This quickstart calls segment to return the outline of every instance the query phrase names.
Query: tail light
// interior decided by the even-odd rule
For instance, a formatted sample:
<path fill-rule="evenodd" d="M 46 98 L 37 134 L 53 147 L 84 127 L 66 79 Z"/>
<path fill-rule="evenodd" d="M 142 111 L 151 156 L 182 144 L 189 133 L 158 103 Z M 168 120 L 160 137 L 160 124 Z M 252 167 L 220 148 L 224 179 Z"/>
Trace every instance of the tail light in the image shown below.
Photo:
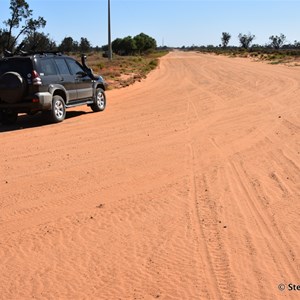
<path fill-rule="evenodd" d="M 32 103 L 39 103 L 39 98 L 35 97 L 32 99 Z"/>
<path fill-rule="evenodd" d="M 42 85 L 42 81 L 39 74 L 36 70 L 33 70 L 32 73 L 32 81 L 33 85 Z"/>

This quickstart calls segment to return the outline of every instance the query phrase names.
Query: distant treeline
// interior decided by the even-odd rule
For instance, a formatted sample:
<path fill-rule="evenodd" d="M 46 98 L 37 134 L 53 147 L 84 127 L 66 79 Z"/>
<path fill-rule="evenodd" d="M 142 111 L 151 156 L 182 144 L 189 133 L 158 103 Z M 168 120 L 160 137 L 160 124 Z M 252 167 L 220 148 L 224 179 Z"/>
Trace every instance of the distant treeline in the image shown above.
<path fill-rule="evenodd" d="M 101 51 L 105 52 L 108 51 L 108 45 L 93 47 L 91 43 L 87 38 L 81 37 L 80 41 L 76 41 L 71 37 L 65 37 L 60 44 L 57 45 L 54 40 L 51 39 L 48 34 L 36 32 L 25 37 L 19 45 L 15 45 L 9 44 L 7 32 L 0 28 L 0 54 L 6 49 L 12 52 L 17 52 L 21 50 L 26 52 L 31 51 L 49 51 L 72 52 L 76 52 L 87 53 L 93 51 Z M 144 54 L 156 49 L 157 45 L 155 39 L 143 33 L 141 33 L 133 38 L 129 36 L 122 39 L 120 38 L 115 39 L 112 43 L 112 48 L 113 52 L 119 55 L 127 55 Z M 16 39 L 12 35 L 11 40 Z"/>
<path fill-rule="evenodd" d="M 223 32 L 221 38 L 221 43 L 215 47 L 215 45 L 199 46 L 194 45 L 186 47 L 182 45 L 181 49 L 187 51 L 200 51 L 204 52 L 227 53 L 232 53 L 255 52 L 260 52 L 269 54 L 276 53 L 280 52 L 286 55 L 300 55 L 300 42 L 296 40 L 292 43 L 286 43 L 286 36 L 283 34 L 277 35 L 273 35 L 269 37 L 269 43 L 262 45 L 256 44 L 252 44 L 255 39 L 255 35 L 250 34 L 252 33 L 245 34 L 239 33 L 238 37 L 240 45 L 238 46 L 230 46 L 229 43 L 231 36 L 228 32 Z"/>
<path fill-rule="evenodd" d="M 238 47 L 232 46 L 224 48 L 217 46 L 210 45 L 206 46 L 199 46 L 183 47 L 179 48 L 183 51 L 196 51 L 206 53 L 213 53 L 219 55 L 219 54 L 233 56 L 240 56 L 247 57 L 245 56 L 256 57 L 262 59 L 272 60 L 273 59 L 282 59 L 286 57 L 300 57 L 300 48 L 294 47 L 289 45 L 285 46 L 280 49 L 276 49 L 265 46 L 255 45 L 249 49 L 245 49 Z"/>

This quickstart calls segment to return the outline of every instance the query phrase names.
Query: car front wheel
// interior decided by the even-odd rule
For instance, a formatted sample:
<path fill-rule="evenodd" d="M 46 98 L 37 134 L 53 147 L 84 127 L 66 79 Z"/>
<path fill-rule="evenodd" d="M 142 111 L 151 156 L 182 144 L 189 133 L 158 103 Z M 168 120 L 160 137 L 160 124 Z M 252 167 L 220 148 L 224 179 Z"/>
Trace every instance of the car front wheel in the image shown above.
<path fill-rule="evenodd" d="M 91 105 L 92 110 L 95 112 L 103 111 L 105 109 L 106 105 L 106 98 L 105 93 L 103 89 L 99 88 L 98 90 L 97 88 L 95 100 L 94 104 Z"/>

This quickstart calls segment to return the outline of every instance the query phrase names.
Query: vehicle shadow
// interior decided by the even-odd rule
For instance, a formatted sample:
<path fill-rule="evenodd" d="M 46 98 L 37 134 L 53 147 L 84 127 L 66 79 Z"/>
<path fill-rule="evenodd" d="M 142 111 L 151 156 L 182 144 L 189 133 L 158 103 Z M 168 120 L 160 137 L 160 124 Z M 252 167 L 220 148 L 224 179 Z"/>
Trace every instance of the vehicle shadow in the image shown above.
<path fill-rule="evenodd" d="M 5 125 L 1 124 L 1 119 L 0 122 L 0 133 L 14 131 L 18 130 L 27 129 L 38 127 L 53 125 L 46 117 L 41 113 L 38 113 L 34 115 L 19 115 L 16 124 L 10 125 Z M 66 119 L 70 119 L 72 118 L 79 117 L 79 116 L 91 113 L 92 112 L 78 111 L 67 111 L 66 115 Z"/>

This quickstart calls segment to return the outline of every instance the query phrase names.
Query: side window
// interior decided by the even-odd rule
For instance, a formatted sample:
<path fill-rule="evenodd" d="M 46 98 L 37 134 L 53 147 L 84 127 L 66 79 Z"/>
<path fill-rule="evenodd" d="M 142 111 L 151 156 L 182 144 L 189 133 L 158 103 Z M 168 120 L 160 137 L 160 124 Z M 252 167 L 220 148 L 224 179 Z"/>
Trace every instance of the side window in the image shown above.
<path fill-rule="evenodd" d="M 60 74 L 64 75 L 69 74 L 70 74 L 70 72 L 66 63 L 64 59 L 60 58 L 62 59 L 57 58 L 55 59 L 54 60 L 58 68 Z"/>
<path fill-rule="evenodd" d="M 81 67 L 79 63 L 73 60 L 69 59 L 67 59 L 67 62 L 72 74 L 74 75 L 79 72 L 84 72 L 83 68 Z"/>
<path fill-rule="evenodd" d="M 47 59 L 47 58 L 45 59 L 41 59 L 40 62 L 40 72 L 39 72 L 41 76 L 57 75 L 57 72 L 54 63 L 52 59 Z"/>

